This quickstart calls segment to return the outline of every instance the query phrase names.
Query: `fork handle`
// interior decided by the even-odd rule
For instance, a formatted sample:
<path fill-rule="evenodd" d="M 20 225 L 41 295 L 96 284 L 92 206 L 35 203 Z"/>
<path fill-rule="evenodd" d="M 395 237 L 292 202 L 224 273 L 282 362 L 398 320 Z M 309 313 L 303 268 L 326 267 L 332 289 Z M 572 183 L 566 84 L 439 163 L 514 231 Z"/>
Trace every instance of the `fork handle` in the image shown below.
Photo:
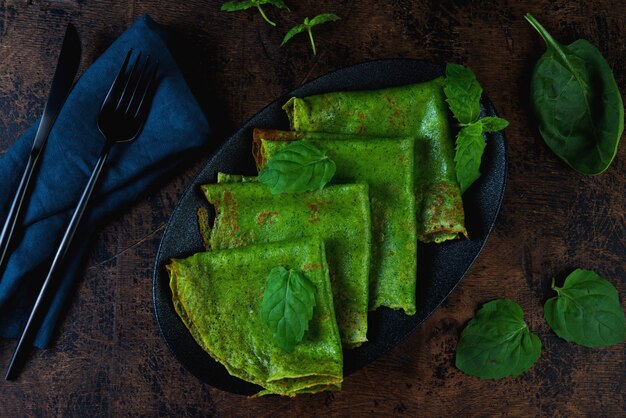
<path fill-rule="evenodd" d="M 22 357 L 27 352 L 27 348 L 32 343 L 39 328 L 39 324 L 43 313 L 42 309 L 47 305 L 47 292 L 53 282 L 53 278 L 57 270 L 64 260 L 83 215 L 98 181 L 103 168 L 108 158 L 109 152 L 112 145 L 108 140 L 95 166 L 85 189 L 83 192 L 65 232 L 37 298 L 34 304 L 27 322 L 17 345 L 6 374 L 6 380 L 12 380 L 15 376 L 17 364 L 21 363 Z"/>
<path fill-rule="evenodd" d="M 5 262 L 7 261 L 13 235 L 16 226 L 22 215 L 23 202 L 29 190 L 33 172 L 35 171 L 41 152 L 34 149 L 30 154 L 16 193 L 12 202 L 5 222 L 0 235 L 0 278 L 4 270 Z"/>

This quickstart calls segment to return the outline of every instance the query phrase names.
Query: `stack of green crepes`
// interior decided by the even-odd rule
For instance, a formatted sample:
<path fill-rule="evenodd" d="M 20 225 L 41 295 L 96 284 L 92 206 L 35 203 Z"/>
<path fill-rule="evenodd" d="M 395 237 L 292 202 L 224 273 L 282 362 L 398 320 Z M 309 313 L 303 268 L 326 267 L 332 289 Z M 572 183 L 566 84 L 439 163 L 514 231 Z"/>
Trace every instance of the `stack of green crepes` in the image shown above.
<path fill-rule="evenodd" d="M 233 375 L 265 387 L 264 393 L 290 395 L 340 388 L 342 380 L 342 344 L 344 348 L 356 347 L 367 341 L 367 312 L 382 306 L 402 310 L 410 316 L 416 313 L 417 242 L 441 242 L 466 234 L 461 196 L 454 172 L 454 151 L 443 88 L 443 78 L 429 82 L 380 90 L 330 93 L 302 98 L 292 98 L 284 106 L 290 121 L 291 131 L 254 130 L 253 152 L 259 171 L 274 156 L 294 141 L 308 141 L 321 147 L 336 164 L 336 172 L 331 184 L 317 191 L 292 194 L 272 194 L 267 186 L 249 177 L 221 173 L 217 183 L 201 186 L 206 198 L 215 208 L 215 220 L 206 237 L 207 251 L 183 260 L 173 260 L 168 267 L 175 308 L 197 342 Z M 299 269 L 316 285 L 316 303 L 308 331 L 293 353 L 288 353 L 278 347 L 258 314 L 266 279 L 271 269 L 277 266 Z"/>

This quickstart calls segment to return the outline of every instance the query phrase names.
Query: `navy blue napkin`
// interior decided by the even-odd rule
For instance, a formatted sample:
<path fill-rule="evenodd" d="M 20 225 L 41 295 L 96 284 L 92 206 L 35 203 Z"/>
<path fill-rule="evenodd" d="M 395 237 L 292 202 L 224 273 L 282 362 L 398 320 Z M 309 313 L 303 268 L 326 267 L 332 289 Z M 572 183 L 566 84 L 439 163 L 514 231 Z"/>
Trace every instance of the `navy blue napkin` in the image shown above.
<path fill-rule="evenodd" d="M 16 339 L 21 333 L 52 256 L 56 248 L 105 141 L 96 126 L 99 108 L 130 47 L 159 60 L 158 87 L 154 96 L 149 116 L 141 133 L 133 143 L 114 145 L 103 176 L 70 251 L 71 261 L 61 273 L 55 296 L 35 341 L 37 347 L 44 348 L 48 346 L 73 288 L 73 283 L 80 277 L 91 239 L 97 227 L 102 221 L 120 213 L 166 176 L 207 142 L 210 130 L 205 116 L 191 93 L 167 47 L 163 28 L 146 16 L 139 19 L 114 42 L 81 77 L 74 87 L 50 134 L 23 221 L 22 233 L 0 281 L 0 336 Z M 4 221 L 28 157 L 37 128 L 37 122 L 21 136 L 0 160 L 0 223 Z"/>

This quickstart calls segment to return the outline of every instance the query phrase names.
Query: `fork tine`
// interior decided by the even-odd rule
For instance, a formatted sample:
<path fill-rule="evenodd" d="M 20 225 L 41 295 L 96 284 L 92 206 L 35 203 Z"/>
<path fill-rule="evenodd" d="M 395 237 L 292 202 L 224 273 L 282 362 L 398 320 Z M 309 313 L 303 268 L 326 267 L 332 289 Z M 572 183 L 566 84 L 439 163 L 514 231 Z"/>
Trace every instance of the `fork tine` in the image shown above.
<path fill-rule="evenodd" d="M 126 83 L 126 69 L 131 56 L 133 51 L 132 49 L 129 49 L 124 61 L 117 74 L 103 102 L 103 108 L 119 97 L 121 90 L 122 85 Z"/>
<path fill-rule="evenodd" d="M 136 119 L 144 115 L 147 111 L 149 102 L 149 98 L 153 93 L 153 87 L 156 77 L 157 72 L 159 65 L 158 59 L 150 73 L 147 79 L 147 81 L 143 90 L 143 93 L 139 102 L 136 107 L 136 111 L 134 113 L 133 118 Z M 141 118 L 145 121 L 145 116 Z"/>
<path fill-rule="evenodd" d="M 143 84 L 145 84 L 145 81 L 148 74 L 147 70 L 150 59 L 150 55 L 148 55 L 144 62 L 133 90 L 132 95 L 125 110 L 125 114 L 131 114 L 130 111 L 134 104 L 136 105 L 138 93 Z"/>
<path fill-rule="evenodd" d="M 117 104 L 115 108 L 116 110 L 120 109 L 129 97 L 129 90 L 134 88 L 135 79 L 137 78 L 137 71 L 141 57 L 142 53 L 140 50 L 134 62 L 130 73 L 127 79 L 122 92 L 121 93 Z"/>

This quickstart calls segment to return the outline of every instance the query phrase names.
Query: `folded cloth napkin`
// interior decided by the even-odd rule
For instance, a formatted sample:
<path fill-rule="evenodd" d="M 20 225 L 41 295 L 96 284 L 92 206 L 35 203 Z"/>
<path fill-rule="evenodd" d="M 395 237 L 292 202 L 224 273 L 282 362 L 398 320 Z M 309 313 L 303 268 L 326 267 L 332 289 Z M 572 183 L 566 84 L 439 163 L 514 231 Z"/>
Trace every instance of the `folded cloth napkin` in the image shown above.
<path fill-rule="evenodd" d="M 69 253 L 71 260 L 60 273 L 51 306 L 33 343 L 40 348 L 47 348 L 71 293 L 72 285 L 80 275 L 89 248 L 88 244 L 97 226 L 104 220 L 123 211 L 149 188 L 162 180 L 184 161 L 205 144 L 210 132 L 207 120 L 185 82 L 166 45 L 164 30 L 147 16 L 143 16 L 121 35 L 83 75 L 74 87 L 49 136 L 24 217 L 20 233 L 0 282 L 0 336 L 16 339 L 21 333 L 54 253 L 104 144 L 104 140 L 96 125 L 101 104 L 130 47 L 159 60 L 158 84 L 147 121 L 135 141 L 113 147 L 99 186 L 96 191 Z M 22 135 L 0 160 L 0 223 L 4 221 L 28 157 L 37 128 L 36 123 Z"/>

